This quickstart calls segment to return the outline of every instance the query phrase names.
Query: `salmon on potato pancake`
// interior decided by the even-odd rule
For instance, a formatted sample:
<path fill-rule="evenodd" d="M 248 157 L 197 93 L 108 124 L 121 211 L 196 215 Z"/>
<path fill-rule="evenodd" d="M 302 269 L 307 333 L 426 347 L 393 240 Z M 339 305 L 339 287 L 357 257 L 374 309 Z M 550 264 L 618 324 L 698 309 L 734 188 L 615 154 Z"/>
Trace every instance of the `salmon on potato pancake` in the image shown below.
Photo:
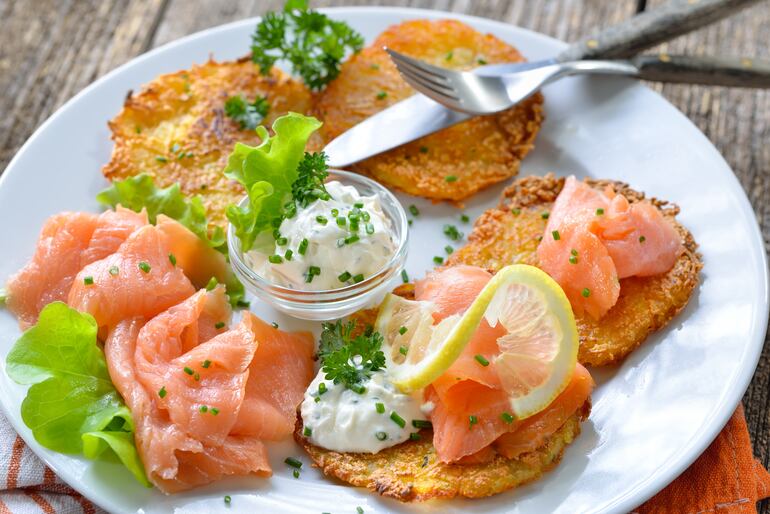
<path fill-rule="evenodd" d="M 486 187 L 514 176 L 518 171 L 521 160 L 532 149 L 534 140 L 543 119 L 542 96 L 538 94 L 508 110 L 491 116 L 476 117 L 350 166 L 353 170 L 370 176 L 387 185 L 396 187 L 408 193 L 436 200 L 461 201 Z M 382 46 L 442 67 L 463 70 L 486 64 L 525 61 L 520 53 L 513 47 L 491 35 L 483 34 L 456 20 L 411 20 L 388 28 L 370 45 L 344 63 L 340 75 L 319 95 L 313 113 L 325 123 L 319 133 L 326 144 L 358 123 L 397 102 L 416 93 L 402 78 Z"/>

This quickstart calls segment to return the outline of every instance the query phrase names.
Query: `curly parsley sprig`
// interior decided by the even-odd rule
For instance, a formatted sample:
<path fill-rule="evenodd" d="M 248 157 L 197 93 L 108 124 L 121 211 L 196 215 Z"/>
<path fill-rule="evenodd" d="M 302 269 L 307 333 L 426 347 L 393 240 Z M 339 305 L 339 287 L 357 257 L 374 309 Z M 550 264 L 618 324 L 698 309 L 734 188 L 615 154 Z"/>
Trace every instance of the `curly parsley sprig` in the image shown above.
<path fill-rule="evenodd" d="M 318 355 L 322 362 L 322 368 L 326 379 L 331 380 L 336 384 L 344 384 L 347 388 L 357 392 L 363 392 L 363 383 L 371 377 L 372 373 L 385 367 L 385 356 L 381 349 L 383 338 L 378 332 L 374 332 L 370 329 L 354 337 L 355 322 L 350 322 L 344 324 L 339 320 L 335 323 L 326 322 L 322 326 L 322 331 Z"/>
<path fill-rule="evenodd" d="M 235 95 L 227 99 L 224 106 L 225 114 L 239 124 L 241 129 L 246 129 L 253 130 L 260 125 L 269 112 L 270 104 L 265 96 L 257 96 L 253 102 L 249 103 L 245 98 L 240 95 Z"/>
<path fill-rule="evenodd" d="M 326 162 L 329 158 L 324 152 L 316 153 L 312 153 L 306 152 L 297 169 L 298 177 L 292 185 L 292 195 L 295 202 L 304 208 L 319 199 L 325 200 L 329 200 L 330 196 L 325 187 L 325 180 L 328 175 L 328 166 Z"/>
<path fill-rule="evenodd" d="M 339 75 L 341 62 L 349 52 L 356 53 L 363 47 L 363 37 L 344 22 L 333 20 L 324 14 L 308 9 L 308 0 L 287 0 L 283 12 L 272 12 L 265 15 L 257 26 L 252 36 L 252 59 L 260 68 L 261 74 L 267 74 L 275 63 L 280 59 L 285 59 L 292 65 L 292 72 L 302 77 L 307 86 L 315 91 L 321 89 Z"/>

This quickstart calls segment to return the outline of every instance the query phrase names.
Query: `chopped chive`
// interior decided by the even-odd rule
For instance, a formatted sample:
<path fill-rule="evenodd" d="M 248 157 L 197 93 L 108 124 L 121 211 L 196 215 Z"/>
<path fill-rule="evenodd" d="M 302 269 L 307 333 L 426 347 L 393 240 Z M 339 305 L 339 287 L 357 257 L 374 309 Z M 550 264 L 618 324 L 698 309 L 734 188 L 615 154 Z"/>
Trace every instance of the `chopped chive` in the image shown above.
<path fill-rule="evenodd" d="M 174 254 L 173 253 L 169 253 L 168 256 L 168 258 L 172 266 L 176 266 L 177 262 L 177 260 Z"/>
<path fill-rule="evenodd" d="M 193 375 L 194 373 L 194 372 L 191 368 L 187 367 L 184 367 L 183 369 L 184 373 L 188 374 L 189 375 Z"/>
<path fill-rule="evenodd" d="M 287 249 L 284 254 L 284 259 L 287 261 L 291 261 L 293 258 L 293 252 L 291 249 Z"/>
<path fill-rule="evenodd" d="M 642 236 L 639 237 L 639 241 L 640 243 L 644 243 L 646 239 L 646 237 L 642 235 Z"/>
<path fill-rule="evenodd" d="M 596 215 L 603 215 L 604 213 L 604 209 L 602 208 L 597 208 L 596 211 Z"/>
<path fill-rule="evenodd" d="M 550 215 L 549 212 L 545 211 L 546 212 L 541 213 L 541 218 L 544 219 L 548 219 Z"/>
<path fill-rule="evenodd" d="M 116 276 L 119 274 L 119 270 L 118 266 L 111 266 L 109 269 L 109 271 L 110 275 L 115 276 Z"/>
<path fill-rule="evenodd" d="M 278 323 L 274 322 L 272 322 L 271 325 L 274 329 L 278 329 L 279 327 Z"/>
<path fill-rule="evenodd" d="M 366 388 L 362 385 L 358 384 L 355 384 L 347 387 L 349 389 L 356 393 L 360 395 L 362 395 L 366 392 Z"/>
<path fill-rule="evenodd" d="M 332 217 L 336 218 L 339 214 L 339 210 L 335 208 L 333 209 L 331 209 L 331 213 Z"/>
<path fill-rule="evenodd" d="M 352 244 L 359 241 L 360 239 L 360 237 L 359 236 L 354 234 L 354 235 L 347 237 L 344 241 L 346 245 L 351 244 Z"/>
<path fill-rule="evenodd" d="M 225 326 L 225 322 L 221 321 L 219 322 L 218 322 L 214 325 L 216 329 L 220 329 L 224 327 Z"/>
<path fill-rule="evenodd" d="M 85 276 L 83 280 L 85 285 L 92 285 L 94 284 L 94 280 L 92 276 Z"/>
<path fill-rule="evenodd" d="M 346 225 L 346 218 L 342 216 L 338 216 L 336 219 L 336 224 L 341 227 Z"/>
<path fill-rule="evenodd" d="M 218 408 L 214 407 L 213 406 L 210 410 L 211 414 L 216 416 L 221 411 Z"/>
<path fill-rule="evenodd" d="M 581 293 L 583 297 L 588 298 L 590 295 L 590 289 L 588 288 L 584 288 Z"/>
<path fill-rule="evenodd" d="M 305 276 L 305 282 L 308 283 L 312 283 L 313 280 L 315 275 L 308 273 L 306 273 Z"/>
<path fill-rule="evenodd" d="M 212 276 L 208 282 L 205 288 L 207 291 L 211 291 L 215 289 L 218 284 L 217 278 Z"/>
<path fill-rule="evenodd" d="M 308 247 L 309 243 L 307 239 L 303 239 L 300 243 L 299 247 L 298 248 L 298 253 L 301 255 L 305 255 L 306 251 Z"/>
<path fill-rule="evenodd" d="M 236 304 L 237 307 L 242 308 L 246 308 L 250 307 L 250 302 L 245 300 L 239 299 Z"/>
<path fill-rule="evenodd" d="M 559 230 L 555 230 L 551 232 L 554 240 L 560 240 L 560 235 L 558 231 Z"/>
<path fill-rule="evenodd" d="M 309 427 L 305 426 L 303 430 L 303 435 L 306 437 L 310 437 L 312 433 L 312 429 Z"/>
<path fill-rule="evenodd" d="M 480 354 L 475 354 L 474 358 L 478 363 L 485 367 L 489 365 L 490 364 L 488 360 L 482 355 Z"/>
<path fill-rule="evenodd" d="M 310 266 L 308 269 L 308 273 L 315 276 L 320 275 L 321 271 L 320 267 L 316 266 Z"/>
<path fill-rule="evenodd" d="M 143 261 L 141 261 L 138 265 L 139 269 L 143 271 L 145 273 L 149 273 L 151 269 L 151 267 L 147 262 Z"/>
<path fill-rule="evenodd" d="M 407 327 L 403 326 L 401 326 L 398 331 L 400 335 L 404 335 L 408 330 Z"/>
<path fill-rule="evenodd" d="M 460 217 L 461 222 L 465 223 L 469 222 L 470 219 L 468 215 L 462 214 Z"/>
<path fill-rule="evenodd" d="M 361 216 L 364 222 L 369 222 L 371 218 L 371 217 L 369 213 L 365 211 L 362 211 L 362 215 Z"/>
<path fill-rule="evenodd" d="M 365 226 L 366 233 L 370 235 L 375 233 L 375 228 L 373 224 L 371 223 L 367 223 Z"/>
<path fill-rule="evenodd" d="M 166 157 L 160 156 L 156 156 L 155 159 L 158 162 L 163 163 L 167 163 L 168 161 Z"/>
<path fill-rule="evenodd" d="M 406 220 L 408 221 L 408 226 L 412 226 L 413 224 L 413 220 L 411 219 Z"/>
<path fill-rule="evenodd" d="M 167 392 L 165 388 L 165 386 L 162 386 L 160 390 L 158 391 L 158 395 L 160 398 L 164 398 L 167 394 Z"/>
<path fill-rule="evenodd" d="M 285 237 L 281 237 L 276 239 L 276 244 L 279 246 L 284 246 L 288 243 L 288 239 Z"/>
<path fill-rule="evenodd" d="M 295 469 L 294 469 L 292 473 L 293 477 L 296 479 L 298 479 L 300 475 L 300 474 L 299 470 Z"/>
<path fill-rule="evenodd" d="M 198 372 L 195 372 L 193 376 L 194 380 L 196 381 L 200 381 L 200 376 Z"/>
<path fill-rule="evenodd" d="M 203 361 L 202 366 L 205 369 L 209 368 L 211 364 L 211 361 L 207 359 Z"/>
<path fill-rule="evenodd" d="M 314 400 L 316 403 L 320 402 L 320 397 L 316 396 Z"/>
<path fill-rule="evenodd" d="M 449 176 L 445 176 L 445 181 L 449 183 L 454 182 L 458 180 L 458 177 L 454 175 L 447 175 Z"/>
<path fill-rule="evenodd" d="M 454 225 L 444 225 L 443 229 L 443 233 L 452 240 L 455 241 L 462 239 L 463 233 L 458 230 Z"/>
<path fill-rule="evenodd" d="M 142 132 L 142 127 L 138 125 L 136 125 L 135 127 L 135 131 L 138 135 L 139 134 Z"/>
<path fill-rule="evenodd" d="M 505 423 L 510 424 L 514 421 L 514 417 L 509 413 L 508 412 L 504 412 L 501 414 L 501 418 Z"/>
<path fill-rule="evenodd" d="M 399 426 L 399 427 L 404 428 L 407 422 L 394 411 L 392 411 L 390 415 L 390 419 Z"/>
<path fill-rule="evenodd" d="M 387 438 L 387 434 L 384 432 L 379 431 L 377 432 L 376 432 L 375 436 L 378 440 L 383 441 Z"/>
<path fill-rule="evenodd" d="M 326 384 L 322 382 L 322 383 L 319 384 L 318 390 L 318 394 L 321 395 L 322 395 L 328 391 Z"/>
<path fill-rule="evenodd" d="M 338 280 L 341 282 L 345 282 L 349 280 L 351 278 L 351 274 L 347 271 L 344 272 L 338 276 Z"/>
<path fill-rule="evenodd" d="M 448 245 L 444 247 L 445 252 L 449 255 L 450 254 L 452 254 L 454 250 L 451 246 Z"/>
<path fill-rule="evenodd" d="M 420 213 L 417 207 L 413 204 L 408 207 L 408 208 L 410 212 L 413 216 L 418 216 Z"/>
<path fill-rule="evenodd" d="M 407 347 L 402 345 L 399 349 L 399 353 L 400 353 L 405 356 L 406 356 L 408 352 L 408 348 Z"/>
<path fill-rule="evenodd" d="M 204 413 L 208 412 L 208 407 L 206 405 L 202 405 L 199 407 L 199 411 L 202 413 Z"/>
<path fill-rule="evenodd" d="M 516 216 L 520 215 L 521 211 L 521 209 L 519 208 L 514 208 L 510 211 L 512 212 L 514 216 Z"/>
<path fill-rule="evenodd" d="M 356 508 L 357 514 L 364 514 L 364 509 L 362 507 L 358 506 Z"/>
<path fill-rule="evenodd" d="M 387 97 L 387 92 L 383 91 L 381 91 L 377 93 L 376 98 L 379 100 L 381 100 Z"/>
<path fill-rule="evenodd" d="M 229 495 L 225 495 L 224 498 L 224 503 L 229 505 L 231 502 L 231 497 Z"/>
<path fill-rule="evenodd" d="M 283 258 L 279 255 L 276 254 L 268 256 L 268 260 L 269 262 L 275 264 L 279 264 L 283 262 Z"/>
<path fill-rule="evenodd" d="M 445 60 L 449 61 L 452 60 L 453 56 L 453 51 L 450 51 L 446 54 L 445 59 Z"/>
<path fill-rule="evenodd" d="M 473 415 L 470 415 L 469 418 L 469 429 L 473 429 L 471 428 L 476 424 L 478 424 L 478 420 L 477 416 Z"/>
<path fill-rule="evenodd" d="M 483 58 L 477 58 L 477 63 L 480 65 L 486 65 L 487 63 L 487 61 Z"/>
<path fill-rule="evenodd" d="M 420 153 L 428 153 L 429 150 L 428 147 L 424 146 L 421 146 L 419 149 Z"/>
<path fill-rule="evenodd" d="M 286 464 L 296 469 L 300 469 L 302 466 L 302 462 L 296 458 L 292 457 L 287 457 L 284 461 Z"/>
<path fill-rule="evenodd" d="M 408 283 L 409 281 L 409 277 L 407 272 L 405 269 L 401 271 L 401 276 L 403 284 L 404 283 Z"/>
<path fill-rule="evenodd" d="M 319 215 L 317 216 L 316 217 L 316 221 L 322 225 L 326 225 L 328 223 L 328 219 L 325 216 Z"/>
<path fill-rule="evenodd" d="M 434 256 L 433 258 L 433 262 L 437 264 L 443 264 L 444 260 L 444 258 L 440 256 Z"/>
<path fill-rule="evenodd" d="M 430 421 L 426 420 L 412 420 L 412 426 L 419 429 L 433 429 L 432 424 Z"/>
<path fill-rule="evenodd" d="M 373 70 L 379 70 L 380 68 L 379 64 L 373 63 L 375 64 L 371 64 L 370 67 Z"/>
<path fill-rule="evenodd" d="M 578 252 L 577 250 L 573 248 L 572 250 L 571 248 L 571 252 L 570 252 L 572 256 L 578 256 Z"/>
<path fill-rule="evenodd" d="M 421 437 L 419 433 L 415 432 L 411 433 L 410 434 L 410 440 L 416 441 L 421 439 Z"/>
<path fill-rule="evenodd" d="M 364 203 L 360 202 L 356 202 L 355 204 L 354 202 L 354 207 L 361 209 L 364 207 Z"/>
<path fill-rule="evenodd" d="M 353 279 L 354 283 L 359 283 L 363 281 L 364 279 L 364 275 L 362 274 L 358 274 L 354 276 L 353 275 Z"/>
<path fill-rule="evenodd" d="M 377 413 L 381 414 L 385 412 L 385 407 L 383 403 L 379 402 L 378 402 L 376 403 L 375 404 L 375 408 Z"/>
<path fill-rule="evenodd" d="M 578 259 L 576 256 L 572 255 L 569 258 L 569 262 L 572 264 L 576 264 L 578 263 Z"/>

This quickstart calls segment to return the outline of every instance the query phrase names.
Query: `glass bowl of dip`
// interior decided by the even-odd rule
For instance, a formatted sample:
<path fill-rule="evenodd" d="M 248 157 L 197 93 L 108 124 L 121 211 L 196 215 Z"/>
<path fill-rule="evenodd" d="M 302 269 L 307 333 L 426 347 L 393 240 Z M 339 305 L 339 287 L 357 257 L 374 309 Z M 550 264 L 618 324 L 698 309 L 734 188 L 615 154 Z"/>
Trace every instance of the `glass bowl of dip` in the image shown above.
<path fill-rule="evenodd" d="M 375 181 L 355 173 L 330 169 L 327 182 L 336 181 L 345 186 L 351 186 L 363 197 L 378 196 L 382 213 L 389 222 L 394 252 L 381 268 L 359 282 L 345 285 L 338 288 L 310 291 L 277 283 L 254 269 L 252 259 L 243 252 L 240 239 L 236 235 L 232 223 L 228 228 L 228 240 L 229 254 L 232 268 L 247 290 L 261 300 L 266 302 L 283 312 L 297 318 L 309 320 L 330 320 L 340 318 L 366 307 L 373 306 L 384 294 L 393 288 L 403 269 L 407 254 L 408 224 L 406 213 L 400 203 L 390 191 Z M 244 205 L 249 201 L 246 196 L 239 204 Z M 335 223 L 334 217 L 329 216 L 329 223 Z"/>

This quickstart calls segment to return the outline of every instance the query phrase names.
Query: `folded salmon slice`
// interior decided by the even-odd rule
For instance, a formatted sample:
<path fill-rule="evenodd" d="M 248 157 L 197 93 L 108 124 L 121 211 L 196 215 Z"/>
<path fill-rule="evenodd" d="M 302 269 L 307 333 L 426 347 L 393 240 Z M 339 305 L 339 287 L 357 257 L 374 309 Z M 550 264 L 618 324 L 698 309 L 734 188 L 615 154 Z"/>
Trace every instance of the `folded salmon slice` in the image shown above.
<path fill-rule="evenodd" d="M 551 210 L 547 227 L 537 251 L 540 267 L 555 279 L 565 291 L 576 314 L 586 313 L 599 320 L 618 300 L 620 289 L 619 279 L 634 276 L 648 276 L 663 273 L 670 269 L 684 249 L 681 238 L 672 224 L 649 202 L 643 201 L 630 204 L 624 196 L 615 193 L 609 185 L 603 193 L 570 175 Z"/>
<path fill-rule="evenodd" d="M 192 295 L 195 289 L 180 267 L 174 265 L 169 257 L 167 236 L 155 226 L 147 225 L 132 233 L 116 252 L 102 259 L 87 265 L 77 274 L 67 297 L 67 302 L 71 307 L 94 316 L 99 326 L 111 328 L 122 320 L 137 317 L 151 318 Z"/>
<path fill-rule="evenodd" d="M 268 440 L 278 440 L 290 435 L 295 427 L 297 406 L 303 401 L 305 391 L 314 376 L 313 368 L 314 340 L 311 332 L 285 332 L 255 317 L 251 327 L 255 334 L 258 346 L 255 356 L 249 367 L 249 377 L 246 387 L 246 397 L 232 432 L 238 435 L 249 435 Z"/>
<path fill-rule="evenodd" d="M 258 319 L 246 312 L 241 323 L 233 329 L 220 332 L 211 339 L 201 340 L 206 332 L 201 325 L 210 322 L 212 313 L 227 311 L 223 287 L 218 287 L 213 292 L 200 291 L 179 304 L 158 315 L 145 324 L 142 318 L 122 320 L 111 332 L 105 344 L 105 353 L 111 378 L 130 409 L 136 426 L 136 443 L 149 479 L 165 493 L 176 492 L 212 482 L 228 475 L 255 474 L 268 477 L 271 473 L 264 444 L 258 437 L 231 434 L 245 398 L 250 364 L 254 357 L 258 344 L 252 327 Z"/>
<path fill-rule="evenodd" d="M 508 423 L 503 418 L 503 413 L 511 414 L 512 410 L 508 396 L 501 386 L 494 359 L 500 352 L 497 340 L 506 333 L 501 325 L 493 328 L 483 321 L 461 355 L 444 374 L 425 389 L 425 401 L 434 404 L 430 414 L 434 435 L 433 443 L 440 461 L 468 463 L 484 462 L 495 456 L 490 445 L 506 434 L 514 433 L 521 428 L 528 430 L 521 435 L 524 442 L 539 445 L 560 427 L 588 399 L 593 383 L 584 367 L 578 365 L 571 383 L 552 404 L 540 413 L 519 423 Z M 464 312 L 478 295 L 492 276 L 485 270 L 469 266 L 455 266 L 434 271 L 415 285 L 415 299 L 433 302 L 436 307 L 434 318 L 438 321 L 448 316 Z M 524 445 L 518 438 L 507 442 L 504 448 L 512 454 L 515 444 Z M 475 358 L 478 353 L 484 355 L 491 364 L 482 367 Z M 537 423 L 533 419 L 549 421 Z M 475 421 L 471 425 L 471 415 Z"/>
<path fill-rule="evenodd" d="M 8 295 L 7 306 L 18 319 L 23 329 L 35 323 L 42 308 L 53 301 L 65 301 L 77 274 L 83 267 L 115 252 L 131 233 L 148 222 L 145 212 L 138 213 L 119 207 L 116 211 L 107 211 L 99 215 L 89 213 L 67 212 L 52 216 L 44 223 L 33 257 L 22 269 L 9 279 L 7 286 Z"/>

